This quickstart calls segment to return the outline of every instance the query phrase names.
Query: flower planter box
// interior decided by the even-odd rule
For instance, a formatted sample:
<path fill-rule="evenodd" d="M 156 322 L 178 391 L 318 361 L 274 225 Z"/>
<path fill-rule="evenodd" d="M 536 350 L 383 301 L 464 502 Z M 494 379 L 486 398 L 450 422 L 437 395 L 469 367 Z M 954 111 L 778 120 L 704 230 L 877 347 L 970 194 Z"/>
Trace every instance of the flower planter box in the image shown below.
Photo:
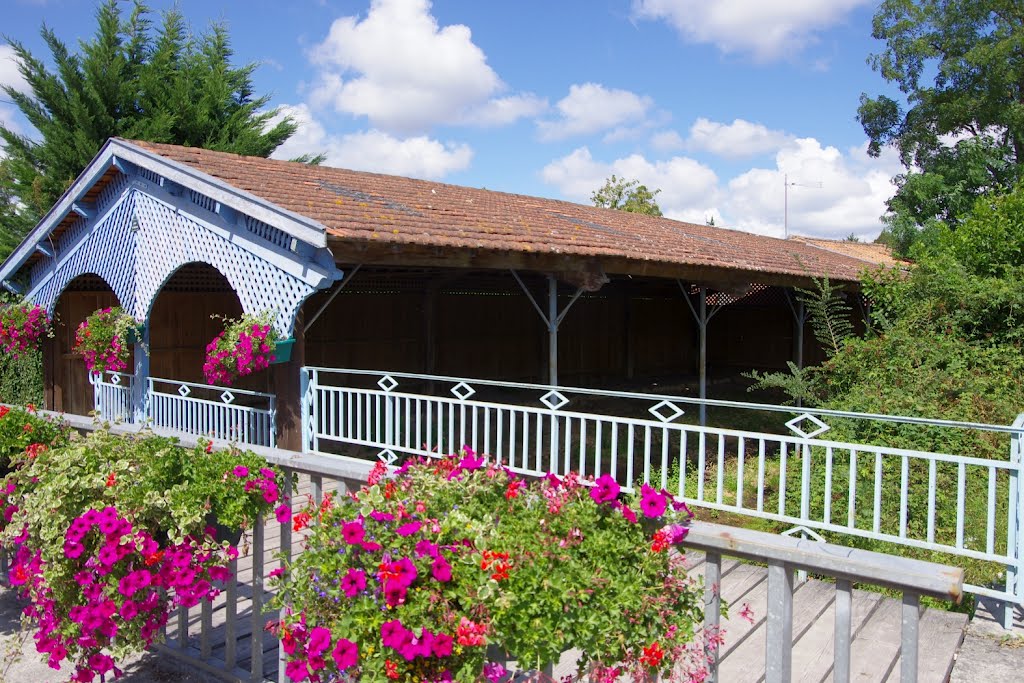
<path fill-rule="evenodd" d="M 270 364 L 279 364 L 288 362 L 291 360 L 292 350 L 296 340 L 292 338 L 277 341 L 274 353 L 274 359 Z"/>

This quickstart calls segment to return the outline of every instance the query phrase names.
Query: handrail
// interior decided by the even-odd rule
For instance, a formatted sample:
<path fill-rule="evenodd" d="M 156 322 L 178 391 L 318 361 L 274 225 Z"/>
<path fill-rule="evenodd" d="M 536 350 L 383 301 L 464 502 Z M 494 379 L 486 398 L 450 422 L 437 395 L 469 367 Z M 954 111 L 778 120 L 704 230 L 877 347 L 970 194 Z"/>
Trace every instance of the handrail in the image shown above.
<path fill-rule="evenodd" d="M 826 409 L 712 399 L 702 399 L 682 396 L 675 394 L 664 394 L 598 389 L 558 385 L 551 385 L 439 375 L 425 375 L 413 373 L 358 369 L 305 366 L 303 370 L 329 374 L 342 374 L 368 376 L 386 376 L 413 379 L 456 383 L 467 382 L 487 386 L 544 391 L 556 390 L 562 393 L 581 393 L 603 397 L 660 400 L 713 407 L 738 408 L 795 414 L 809 414 L 819 416 L 826 416 L 941 427 L 972 429 L 1002 433 L 1024 434 L 1024 427 L 1016 424 L 1008 425 L 869 413 L 863 413 Z"/>
<path fill-rule="evenodd" d="M 804 571 L 836 578 L 834 654 L 833 680 L 839 683 L 849 683 L 852 645 L 851 625 L 853 581 L 895 589 L 903 593 L 901 628 L 901 683 L 915 683 L 918 679 L 918 655 L 920 600 L 921 595 L 960 602 L 964 588 L 964 569 L 924 561 L 745 529 L 693 521 L 683 545 L 706 553 L 705 585 L 705 630 L 714 633 L 719 629 L 720 603 L 718 587 L 721 580 L 723 554 L 768 564 L 768 611 L 766 627 L 765 683 L 788 683 L 792 677 L 794 571 Z M 714 669 L 717 665 L 717 651 L 711 654 Z M 711 680 L 717 681 L 717 671 L 713 671 Z"/>

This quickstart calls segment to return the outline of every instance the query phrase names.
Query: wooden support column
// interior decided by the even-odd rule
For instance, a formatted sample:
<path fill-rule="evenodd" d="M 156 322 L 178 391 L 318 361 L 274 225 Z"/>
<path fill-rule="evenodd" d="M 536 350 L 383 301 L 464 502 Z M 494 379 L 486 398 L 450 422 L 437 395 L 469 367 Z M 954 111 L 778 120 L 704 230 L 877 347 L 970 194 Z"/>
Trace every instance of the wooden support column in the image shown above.
<path fill-rule="evenodd" d="M 41 351 L 43 366 L 44 396 L 44 409 L 60 412 L 64 406 L 58 404 L 61 399 L 61 389 L 58 383 L 58 374 L 60 370 L 60 354 L 59 349 L 60 343 L 56 336 L 52 337 L 44 336 L 42 340 Z"/>
<path fill-rule="evenodd" d="M 635 373 L 635 347 L 636 343 L 633 327 L 633 310 L 631 294 L 627 284 L 624 289 L 623 298 L 623 312 L 625 339 L 624 340 L 625 374 L 628 380 L 634 379 Z"/>
<path fill-rule="evenodd" d="M 293 332 L 295 340 L 290 362 L 272 365 L 272 390 L 276 394 L 277 408 L 277 446 L 282 449 L 298 451 L 302 451 L 301 406 L 302 397 L 301 393 L 300 370 L 305 364 L 305 334 L 303 313 L 300 311 L 296 318 Z"/>

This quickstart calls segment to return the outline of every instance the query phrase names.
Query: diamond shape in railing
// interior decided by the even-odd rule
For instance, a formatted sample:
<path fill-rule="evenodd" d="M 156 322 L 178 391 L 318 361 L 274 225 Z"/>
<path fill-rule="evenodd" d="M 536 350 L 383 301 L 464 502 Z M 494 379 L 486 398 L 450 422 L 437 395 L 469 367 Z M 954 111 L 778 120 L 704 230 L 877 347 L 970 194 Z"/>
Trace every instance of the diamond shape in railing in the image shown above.
<path fill-rule="evenodd" d="M 187 385 L 181 385 L 178 390 L 179 396 L 185 397 L 189 396 L 191 392 Z"/>
<path fill-rule="evenodd" d="M 388 465 L 392 465 L 398 459 L 396 454 L 392 450 L 388 449 L 384 449 L 378 453 L 377 457 L 381 461 Z"/>
<path fill-rule="evenodd" d="M 474 395 L 477 391 L 464 381 L 460 382 L 451 389 L 451 393 L 461 400 L 465 400 Z"/>
<path fill-rule="evenodd" d="M 666 400 L 663 400 L 650 408 L 649 412 L 663 422 L 666 423 L 672 422 L 679 417 L 683 415 L 685 411 L 680 408 L 675 404 Z M 666 412 L 665 409 L 670 409 L 672 412 Z"/>
<path fill-rule="evenodd" d="M 389 375 L 384 375 L 377 383 L 385 392 L 389 392 L 398 386 L 398 382 L 393 378 Z"/>
<path fill-rule="evenodd" d="M 569 403 L 569 400 L 562 394 L 556 390 L 551 390 L 543 395 L 539 400 L 552 410 L 557 410 Z"/>
<path fill-rule="evenodd" d="M 791 420 L 785 424 L 789 429 L 802 438 L 812 438 L 829 430 L 831 427 L 815 416 L 808 413 L 804 413 Z M 817 429 L 807 432 L 800 428 L 800 424 L 805 421 L 809 422 L 817 426 Z"/>
<path fill-rule="evenodd" d="M 112 374 L 110 378 L 110 382 L 115 385 L 119 385 L 121 381 L 120 375 L 116 374 Z M 102 380 L 102 373 L 100 376 Z"/>
<path fill-rule="evenodd" d="M 227 404 L 231 404 L 235 399 L 235 397 L 230 391 L 226 390 L 219 396 L 223 403 Z"/>

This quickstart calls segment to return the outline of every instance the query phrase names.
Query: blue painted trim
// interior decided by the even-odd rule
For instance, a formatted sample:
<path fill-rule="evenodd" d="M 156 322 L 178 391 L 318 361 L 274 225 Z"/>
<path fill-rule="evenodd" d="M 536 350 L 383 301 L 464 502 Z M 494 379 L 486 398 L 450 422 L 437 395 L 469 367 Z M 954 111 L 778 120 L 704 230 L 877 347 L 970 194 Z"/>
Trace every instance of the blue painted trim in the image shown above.
<path fill-rule="evenodd" d="M 7 280 L 5 280 L 2 282 L 4 289 L 5 289 L 13 294 L 18 295 L 23 295 L 25 290 L 14 283 Z"/>
<path fill-rule="evenodd" d="M 48 258 L 54 258 L 54 250 L 47 244 L 41 242 L 35 245 L 35 250 L 40 253 L 44 256 Z"/>
<path fill-rule="evenodd" d="M 91 202 L 74 202 L 72 205 L 72 210 L 79 215 L 88 220 L 90 220 L 96 216 L 96 211 L 97 211 L 95 203 Z"/>

